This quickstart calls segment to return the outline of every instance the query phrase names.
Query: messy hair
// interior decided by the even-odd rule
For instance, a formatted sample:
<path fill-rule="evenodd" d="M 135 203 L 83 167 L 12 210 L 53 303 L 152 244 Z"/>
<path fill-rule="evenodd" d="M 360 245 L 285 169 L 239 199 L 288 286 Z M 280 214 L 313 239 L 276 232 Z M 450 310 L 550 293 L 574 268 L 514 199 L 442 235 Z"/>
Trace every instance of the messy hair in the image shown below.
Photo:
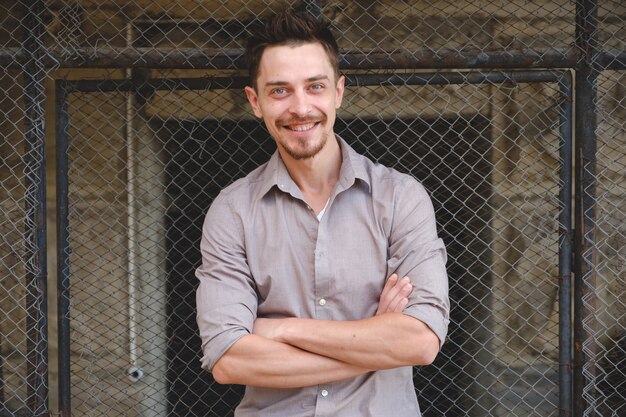
<path fill-rule="evenodd" d="M 339 78 L 339 49 L 334 36 L 330 30 L 330 23 L 320 21 L 308 13 L 294 10 L 287 8 L 265 20 L 260 28 L 249 39 L 246 46 L 245 55 L 252 86 L 256 89 L 261 58 L 265 48 L 272 46 L 296 46 L 312 42 L 321 44 L 325 51 L 335 72 L 335 78 Z"/>

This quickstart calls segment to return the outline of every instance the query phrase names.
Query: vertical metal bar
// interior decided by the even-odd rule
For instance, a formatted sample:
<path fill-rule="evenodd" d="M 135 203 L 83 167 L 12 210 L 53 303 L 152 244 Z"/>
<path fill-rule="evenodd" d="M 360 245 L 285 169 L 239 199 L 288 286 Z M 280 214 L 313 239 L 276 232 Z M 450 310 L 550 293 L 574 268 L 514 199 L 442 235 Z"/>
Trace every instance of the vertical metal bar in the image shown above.
<path fill-rule="evenodd" d="M 322 16 L 322 8 L 320 3 L 319 0 L 302 0 L 301 3 L 301 9 L 309 13 L 317 19 L 320 19 Z"/>
<path fill-rule="evenodd" d="M 28 57 L 22 73 L 24 88 L 24 144 L 26 247 L 26 296 L 27 374 L 28 385 L 27 406 L 33 416 L 48 416 L 47 300 L 46 212 L 45 141 L 45 67 L 43 61 L 43 52 L 42 35 L 44 31 L 43 18 L 44 4 L 42 0 L 22 0 L 21 5 L 23 13 L 21 24 L 24 32 L 22 48 Z"/>
<path fill-rule="evenodd" d="M 59 412 L 61 417 L 69 417 L 71 413 L 70 392 L 70 294 L 69 247 L 68 192 L 68 128 L 69 122 L 67 105 L 68 91 L 67 83 L 59 79 L 56 83 L 56 150 L 57 226 L 57 277 L 58 329 L 58 354 L 59 380 L 58 384 Z"/>
<path fill-rule="evenodd" d="M 571 310 L 572 234 L 572 156 L 573 152 L 572 133 L 573 115 L 572 78 L 570 72 L 565 72 L 560 85 L 562 99 L 561 104 L 561 117 L 560 132 L 561 140 L 560 157 L 562 162 L 561 171 L 561 186 L 559 199 L 562 205 L 559 230 L 559 398 L 559 417 L 572 417 L 572 369 L 573 365 L 572 350 L 572 323 Z"/>
<path fill-rule="evenodd" d="M 576 139 L 575 152 L 575 231 L 574 334 L 574 416 L 594 416 L 596 360 L 595 330 L 596 279 L 595 275 L 596 255 L 594 239 L 596 215 L 595 211 L 596 179 L 596 119 L 597 71 L 594 64 L 596 56 L 597 0 L 576 0 L 576 35 L 577 45 L 580 51 L 580 58 L 576 70 L 576 102 L 575 106 L 576 118 L 575 135 Z"/>
<path fill-rule="evenodd" d="M 136 145 L 135 140 L 134 122 L 135 116 L 135 95 L 132 89 L 126 93 L 125 133 L 126 145 L 127 201 L 127 234 L 128 256 L 127 264 L 128 274 L 128 307 L 129 325 L 128 329 L 129 337 L 129 366 L 126 372 L 132 381 L 137 381 L 142 378 L 143 372 L 138 363 L 138 316 L 137 312 L 138 306 L 137 296 L 138 290 L 138 282 L 137 246 L 136 205 L 135 198 L 136 194 L 135 185 L 136 180 L 135 149 Z M 134 38 L 133 24 L 128 22 L 126 28 L 126 44 L 129 48 L 133 46 Z M 126 79 L 133 80 L 133 68 L 125 68 Z"/>

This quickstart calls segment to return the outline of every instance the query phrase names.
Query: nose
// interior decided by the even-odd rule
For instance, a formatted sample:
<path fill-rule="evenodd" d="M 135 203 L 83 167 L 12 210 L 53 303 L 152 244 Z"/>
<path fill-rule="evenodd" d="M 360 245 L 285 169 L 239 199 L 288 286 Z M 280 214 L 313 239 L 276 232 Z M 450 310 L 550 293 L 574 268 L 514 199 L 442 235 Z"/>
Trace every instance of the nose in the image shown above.
<path fill-rule="evenodd" d="M 289 110 L 292 114 L 298 117 L 304 117 L 308 115 L 311 111 L 311 107 L 308 96 L 305 91 L 298 90 L 292 94 L 291 99 Z"/>

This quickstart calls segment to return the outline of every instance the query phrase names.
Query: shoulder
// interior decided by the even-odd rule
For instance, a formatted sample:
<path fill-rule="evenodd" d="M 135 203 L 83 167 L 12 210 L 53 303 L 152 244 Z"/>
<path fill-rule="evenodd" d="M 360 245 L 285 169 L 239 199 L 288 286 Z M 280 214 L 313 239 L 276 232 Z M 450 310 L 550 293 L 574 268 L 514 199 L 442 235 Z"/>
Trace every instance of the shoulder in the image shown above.
<path fill-rule="evenodd" d="M 362 160 L 362 164 L 369 179 L 369 182 L 373 197 L 382 196 L 388 198 L 393 196 L 394 200 L 407 198 L 412 199 L 416 199 L 429 198 L 425 187 L 413 176 L 370 160 L 366 156 L 359 155 Z"/>
<path fill-rule="evenodd" d="M 244 177 L 238 179 L 220 191 L 213 204 L 229 204 L 236 207 L 242 204 L 250 204 L 256 199 L 260 198 L 264 185 L 267 184 L 268 178 L 271 174 L 268 170 L 268 161 L 253 170 Z"/>
<path fill-rule="evenodd" d="M 272 175 L 267 172 L 267 162 L 255 169 L 247 175 L 235 181 L 220 191 L 218 195 L 214 198 L 207 212 L 205 219 L 205 227 L 222 228 L 232 228 L 241 229 L 245 221 L 254 210 L 268 186 L 271 182 L 267 177 Z"/>

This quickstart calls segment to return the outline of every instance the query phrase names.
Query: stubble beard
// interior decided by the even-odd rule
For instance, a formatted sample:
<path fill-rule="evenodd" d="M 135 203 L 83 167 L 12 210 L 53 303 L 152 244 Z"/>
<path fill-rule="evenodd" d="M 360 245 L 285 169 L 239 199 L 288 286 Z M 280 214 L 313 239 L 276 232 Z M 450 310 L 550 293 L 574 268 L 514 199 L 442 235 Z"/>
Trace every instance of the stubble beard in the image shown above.
<path fill-rule="evenodd" d="M 287 140 L 281 141 L 277 141 L 278 146 L 288 155 L 295 160 L 304 160 L 312 158 L 318 154 L 323 149 L 327 142 L 329 136 L 328 132 L 323 131 L 320 140 L 316 143 L 312 145 L 310 143 L 311 139 L 307 137 L 296 138 L 297 143 L 293 146 L 289 144 Z M 323 127 L 327 121 L 326 117 L 321 117 L 318 121 Z M 288 124 L 288 122 L 278 121 L 277 124 L 282 125 Z"/>
<path fill-rule="evenodd" d="M 308 147 L 307 145 L 308 138 L 299 138 L 298 141 L 299 142 L 298 146 L 291 146 L 283 144 L 281 147 L 287 154 L 295 160 L 304 160 L 312 158 L 318 154 L 322 150 L 326 144 L 328 139 L 328 133 L 324 132 L 321 138 L 321 140 L 312 147 Z"/>

